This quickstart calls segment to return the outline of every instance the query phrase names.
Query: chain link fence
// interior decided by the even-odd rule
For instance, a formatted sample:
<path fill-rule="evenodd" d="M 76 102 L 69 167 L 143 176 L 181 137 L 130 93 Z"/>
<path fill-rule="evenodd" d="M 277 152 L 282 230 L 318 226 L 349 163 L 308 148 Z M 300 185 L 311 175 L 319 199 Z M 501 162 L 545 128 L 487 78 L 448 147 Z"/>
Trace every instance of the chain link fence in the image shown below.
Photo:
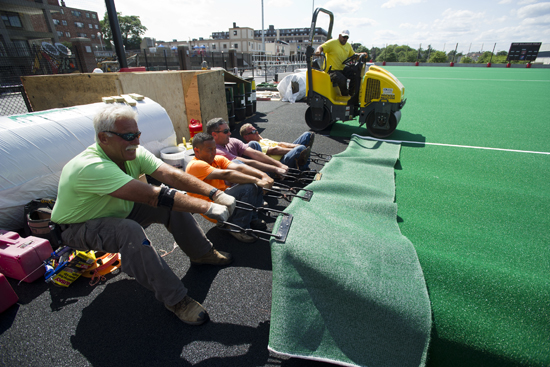
<path fill-rule="evenodd" d="M 4 115 L 22 114 L 33 111 L 29 102 L 21 82 L 21 76 L 39 75 L 60 74 L 70 73 L 78 71 L 78 67 L 75 55 L 62 45 L 54 45 L 43 43 L 43 46 L 31 45 L 5 46 L 0 49 L 0 115 Z"/>
<path fill-rule="evenodd" d="M 0 116 L 23 114 L 33 111 L 29 102 L 23 87 L 20 83 L 19 85 L 7 86 L 0 86 Z"/>

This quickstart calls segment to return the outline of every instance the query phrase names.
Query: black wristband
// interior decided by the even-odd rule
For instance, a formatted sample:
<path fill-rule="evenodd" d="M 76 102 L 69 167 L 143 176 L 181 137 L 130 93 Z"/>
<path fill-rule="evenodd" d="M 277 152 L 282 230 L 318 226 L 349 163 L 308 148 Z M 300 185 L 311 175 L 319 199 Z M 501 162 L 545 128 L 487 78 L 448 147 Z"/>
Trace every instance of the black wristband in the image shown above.
<path fill-rule="evenodd" d="M 214 194 L 219 190 L 217 188 L 213 188 L 210 192 L 208 196 L 210 200 L 214 200 L 213 199 Z"/>
<path fill-rule="evenodd" d="M 176 190 L 168 187 L 164 185 L 161 185 L 161 189 L 158 198 L 157 206 L 165 206 L 172 210 L 174 203 L 174 197 L 176 193 Z"/>

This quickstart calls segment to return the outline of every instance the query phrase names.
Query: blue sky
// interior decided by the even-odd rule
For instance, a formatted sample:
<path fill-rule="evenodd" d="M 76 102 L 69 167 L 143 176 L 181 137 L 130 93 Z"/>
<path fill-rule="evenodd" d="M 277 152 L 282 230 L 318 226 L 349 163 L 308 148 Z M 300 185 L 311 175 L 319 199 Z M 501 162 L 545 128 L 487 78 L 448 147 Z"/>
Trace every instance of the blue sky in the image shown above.
<path fill-rule="evenodd" d="M 550 1 L 526 0 L 464 0 L 460 1 L 430 0 L 381 0 L 377 1 L 331 0 L 327 1 L 279 0 L 264 0 L 264 29 L 274 24 L 275 28 L 310 28 L 313 7 L 322 7 L 333 12 L 335 16 L 334 32 L 349 28 L 351 34 L 350 41 L 361 43 L 369 48 L 373 46 L 382 47 L 386 44 L 405 44 L 418 49 L 420 42 L 425 49 L 430 43 L 434 49 L 450 51 L 458 44 L 458 51 L 491 51 L 496 42 L 495 51 L 508 50 L 511 42 L 537 42 L 550 43 Z M 114 0 L 117 11 L 125 15 L 137 15 L 148 29 L 145 36 L 167 41 L 204 37 L 208 38 L 212 32 L 225 31 L 236 22 L 237 26 L 262 29 L 262 0 Z M 102 19 L 105 10 L 105 2 L 101 0 L 65 0 L 65 6 L 97 11 Z M 317 24 L 328 30 L 328 17 L 319 16 Z"/>

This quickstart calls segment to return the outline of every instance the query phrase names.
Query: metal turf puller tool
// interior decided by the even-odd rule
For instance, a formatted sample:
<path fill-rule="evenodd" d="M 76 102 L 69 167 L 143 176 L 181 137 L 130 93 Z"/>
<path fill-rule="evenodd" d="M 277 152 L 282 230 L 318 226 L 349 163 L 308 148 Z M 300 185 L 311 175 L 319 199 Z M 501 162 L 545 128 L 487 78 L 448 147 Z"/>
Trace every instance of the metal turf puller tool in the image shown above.
<path fill-rule="evenodd" d="M 298 187 L 292 187 L 285 185 L 281 183 L 276 183 L 278 184 L 270 189 L 264 188 L 264 191 L 273 193 L 278 195 L 264 195 L 264 197 L 282 198 L 290 202 L 292 198 L 297 197 L 301 199 L 309 202 L 313 194 L 313 191 Z M 302 196 L 298 195 L 298 191 L 303 191 L 306 193 Z"/>
<path fill-rule="evenodd" d="M 285 242 L 293 217 L 291 214 L 281 211 L 269 208 L 261 207 L 256 207 L 243 201 L 236 200 L 237 205 L 235 209 L 257 212 L 262 211 L 269 213 L 276 213 L 283 216 L 276 234 L 260 230 L 250 229 L 243 228 L 235 224 L 224 221 L 218 222 L 219 229 L 224 231 L 240 233 L 244 233 L 266 241 L 269 239 L 257 236 L 261 234 L 266 235 L 270 237 L 274 237 L 275 241 L 280 242 Z M 222 227 L 226 225 L 231 228 Z"/>
<path fill-rule="evenodd" d="M 332 157 L 331 155 L 321 153 L 317 153 L 312 151 L 311 153 L 310 151 L 310 161 L 315 163 L 318 164 L 322 165 L 325 163 L 329 162 Z"/>
<path fill-rule="evenodd" d="M 314 170 L 310 170 L 304 171 L 297 169 L 292 168 L 288 168 L 287 174 L 280 174 L 281 180 L 283 181 L 287 181 L 305 183 L 310 183 L 315 180 L 319 180 L 321 175 L 318 171 Z"/>

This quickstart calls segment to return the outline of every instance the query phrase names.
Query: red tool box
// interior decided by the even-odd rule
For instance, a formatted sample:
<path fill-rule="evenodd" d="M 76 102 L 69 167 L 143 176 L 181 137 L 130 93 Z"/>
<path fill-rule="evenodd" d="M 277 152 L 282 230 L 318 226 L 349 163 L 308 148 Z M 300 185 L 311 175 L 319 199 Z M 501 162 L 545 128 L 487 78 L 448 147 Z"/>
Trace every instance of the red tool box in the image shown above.
<path fill-rule="evenodd" d="M 53 250 L 48 240 L 42 238 L 30 236 L 22 239 L 16 232 L 7 232 L 0 229 L 0 270 L 5 276 L 30 283 L 41 277 L 45 274 L 45 267 L 41 266 L 44 260 L 49 258 Z"/>
<path fill-rule="evenodd" d="M 0 314 L 18 301 L 18 297 L 9 283 L 5 276 L 0 272 Z"/>

